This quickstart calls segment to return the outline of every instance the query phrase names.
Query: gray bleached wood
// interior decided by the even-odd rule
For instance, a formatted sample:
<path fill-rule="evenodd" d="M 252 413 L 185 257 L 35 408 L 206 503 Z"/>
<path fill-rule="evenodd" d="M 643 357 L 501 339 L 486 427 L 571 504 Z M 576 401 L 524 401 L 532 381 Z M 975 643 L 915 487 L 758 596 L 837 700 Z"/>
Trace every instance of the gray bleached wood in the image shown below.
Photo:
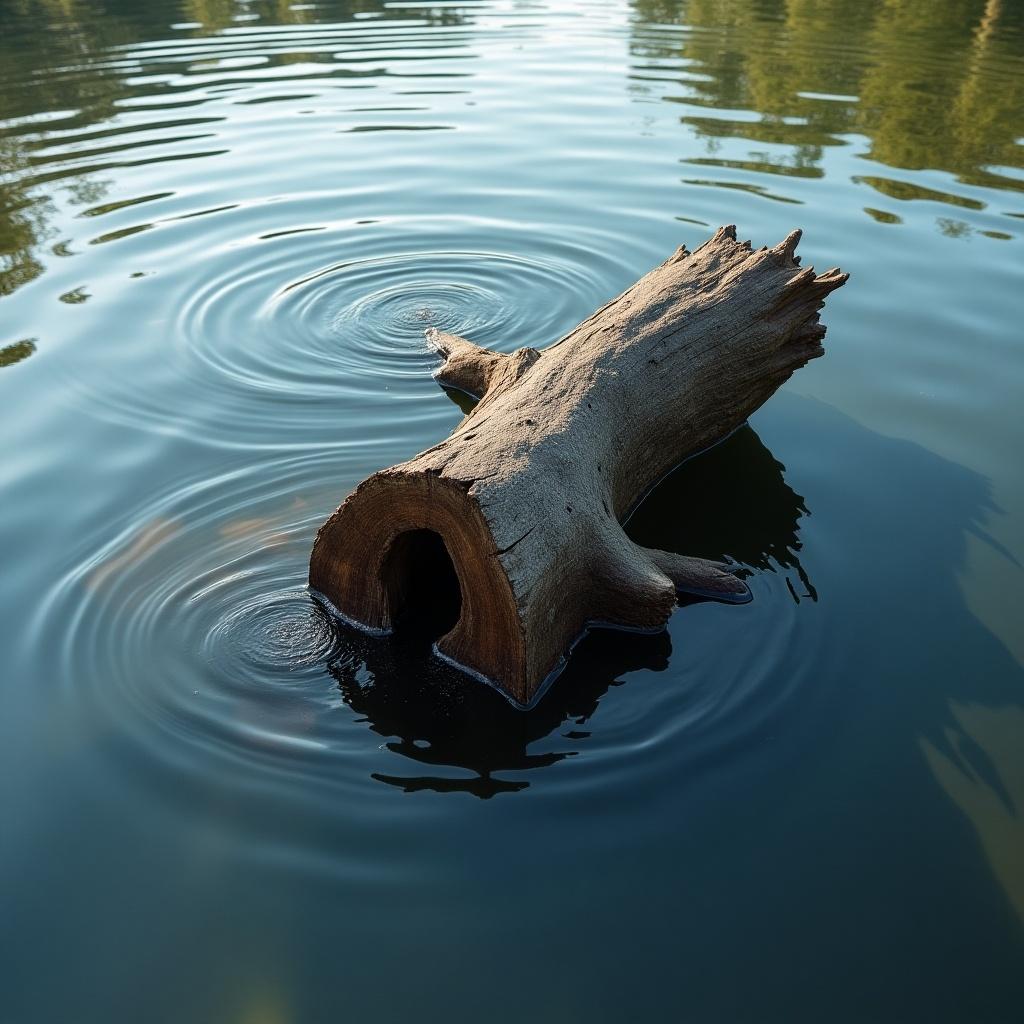
<path fill-rule="evenodd" d="M 748 587 L 722 564 L 638 546 L 628 538 L 620 523 L 647 490 L 680 462 L 716 442 L 741 425 L 796 369 L 823 353 L 819 312 L 827 295 L 848 279 L 836 268 L 818 276 L 795 257 L 799 230 L 773 248 L 751 249 L 728 225 L 691 254 L 684 247 L 549 348 L 498 354 L 431 328 L 427 337 L 445 361 L 436 374 L 439 382 L 481 398 L 448 439 L 405 462 L 374 474 L 358 486 L 318 532 L 311 559 L 310 582 L 346 619 L 369 630 L 389 631 L 402 609 L 425 530 L 439 535 L 455 568 L 462 600 L 458 622 L 436 644 L 441 655 L 495 684 L 513 700 L 528 705 L 588 625 L 598 623 L 643 631 L 663 628 L 680 590 L 735 603 L 749 599 Z"/>

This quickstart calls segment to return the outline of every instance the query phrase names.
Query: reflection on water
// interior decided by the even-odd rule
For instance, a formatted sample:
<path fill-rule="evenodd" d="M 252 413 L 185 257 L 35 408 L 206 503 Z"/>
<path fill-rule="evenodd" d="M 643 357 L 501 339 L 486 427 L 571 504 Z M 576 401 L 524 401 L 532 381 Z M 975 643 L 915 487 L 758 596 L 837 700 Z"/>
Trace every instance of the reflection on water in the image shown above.
<path fill-rule="evenodd" d="M 1024 7 L 1004 0 L 902 0 L 897 4 L 878 0 L 769 0 L 753 3 L 743 0 L 632 0 L 637 17 L 631 49 L 639 63 L 633 74 L 636 92 L 711 112 L 681 115 L 704 141 L 709 155 L 686 162 L 738 170 L 802 177 L 820 177 L 825 148 L 844 145 L 848 136 L 859 135 L 870 140 L 865 158 L 894 169 L 949 171 L 965 184 L 1022 190 L 1020 139 L 1024 129 L 1024 81 L 1018 65 L 1024 53 Z M 966 197 L 942 195 L 907 179 L 865 176 L 858 180 L 895 199 L 931 198 L 981 209 L 985 204 Z M 731 139 L 764 146 L 742 159 L 731 159 Z"/>
<path fill-rule="evenodd" d="M 804 200 L 756 180 L 762 175 L 812 179 L 823 177 L 826 150 L 866 138 L 865 161 L 896 170 L 946 171 L 964 185 L 1024 190 L 1020 141 L 1024 129 L 1024 7 L 1001 0 L 801 2 L 733 0 L 632 0 L 630 90 L 634 100 L 680 104 L 680 120 L 702 144 L 703 153 L 684 156 L 686 166 L 717 167 L 731 175 L 683 178 L 688 185 L 738 190 L 793 204 Z M 481 11 L 475 7 L 338 2 L 307 4 L 191 0 L 183 5 L 169 41 L 166 8 L 160 4 L 111 3 L 98 18 L 90 2 L 49 0 L 34 3 L 6 1 L 0 9 L 5 28 L 3 125 L 0 137 L 0 295 L 13 291 L 41 274 L 56 183 L 85 216 L 99 216 L 173 195 L 165 191 L 103 203 L 116 167 L 222 154 L 217 126 L 228 118 L 202 113 L 214 95 L 302 81 L 374 80 L 385 62 L 422 59 L 425 50 L 446 48 L 445 57 L 473 58 L 471 31 Z M 936 188 L 905 176 L 852 173 L 849 180 L 898 203 L 916 198 L 983 211 L 989 201 Z M 402 105 L 352 105 L 353 112 L 398 116 L 396 124 L 349 124 L 343 131 L 450 128 L 451 124 L 428 124 L 433 89 L 404 89 Z M 272 91 L 237 103 L 295 103 L 320 94 Z M 94 242 L 116 241 L 154 226 L 137 223 L 93 237 Z M 864 205 L 864 211 L 884 223 L 900 223 L 897 212 Z M 45 73 L 40 75 L 39 24 L 46 24 Z M 400 46 L 386 45 L 382 27 L 393 20 Z M 1008 239 L 1015 232 L 981 229 L 989 238 Z M 142 120 L 125 116 L 133 109 L 155 113 Z M 263 24 L 278 26 L 271 35 L 259 34 Z M 345 32 L 315 30 L 348 24 Z M 217 47 L 202 44 L 216 32 Z"/>
<path fill-rule="evenodd" d="M 86 586 L 90 588 L 101 587 L 106 580 L 122 574 L 136 563 L 143 560 L 150 552 L 172 537 L 180 527 L 172 520 L 158 517 L 144 524 L 118 553 L 100 563 L 87 578 Z"/>
<path fill-rule="evenodd" d="M 922 746 L 932 770 L 943 787 L 972 822 L 995 874 L 1020 919 L 1024 923 L 1024 872 L 1019 855 L 1024 842 L 1024 824 L 1020 813 L 1024 805 L 1024 776 L 1018 754 L 1020 739 L 1024 732 L 1024 710 L 1020 706 L 996 709 L 952 704 L 951 709 L 957 726 L 946 731 L 944 752 L 928 740 L 922 740 Z"/>
<path fill-rule="evenodd" d="M 522 713 L 495 692 L 461 676 L 430 655 L 432 636 L 413 643 L 403 638 L 373 640 L 344 629 L 340 656 L 329 665 L 347 703 L 383 736 L 396 737 L 387 748 L 424 765 L 468 770 L 474 775 L 412 776 L 376 773 L 374 777 L 407 790 L 464 791 L 484 798 L 528 787 L 529 774 L 509 780 L 494 775 L 499 772 L 526 772 L 580 753 L 576 746 L 590 735 L 585 726 L 609 687 L 621 684 L 623 675 L 636 670 L 664 671 L 673 649 L 668 635 L 639 636 L 595 629 L 576 647 L 568 668 L 534 709 Z M 803 596 L 817 597 L 799 561 L 798 520 L 807 512 L 802 499 L 785 484 L 782 469 L 750 427 L 744 427 L 722 444 L 679 468 L 650 494 L 630 519 L 630 535 L 641 544 L 717 559 L 728 558 L 756 570 L 794 569 Z M 555 748 L 531 753 L 531 745 L 562 729 Z M 686 499 L 693 494 L 704 496 L 698 506 Z M 795 601 L 800 599 L 790 580 L 785 581 Z M 694 599 L 683 598 L 687 606 L 699 603 Z M 745 689 L 744 699 L 757 696 Z"/>
<path fill-rule="evenodd" d="M 0 367 L 13 365 L 28 357 L 36 351 L 35 339 L 25 339 L 0 348 Z"/>
<path fill-rule="evenodd" d="M 118 1 L 104 4 L 101 14 L 89 0 L 5 0 L 0 6 L 3 104 L 0 108 L 0 296 L 36 278 L 43 270 L 41 247 L 52 234 L 47 226 L 57 185 L 65 190 L 68 204 L 81 207 L 84 216 L 98 216 L 174 194 L 164 193 L 101 204 L 111 184 L 107 172 L 132 165 L 216 155 L 225 151 L 201 145 L 217 135 L 208 127 L 225 119 L 186 113 L 135 119 L 125 117 L 125 110 L 192 111 L 204 101 L 189 96 L 188 78 L 199 78 L 211 93 L 230 88 L 233 72 L 270 83 L 288 79 L 275 71 L 290 68 L 296 78 L 306 77 L 320 65 L 331 78 L 373 77 L 381 73 L 365 56 L 379 47 L 380 32 L 359 32 L 359 15 L 412 23 L 418 28 L 461 25 L 465 19 L 455 8 L 418 8 L 412 20 L 405 9 L 377 2 L 327 2 L 308 5 L 277 2 L 239 4 L 236 0 L 186 1 L 172 27 L 184 41 L 266 20 L 285 27 L 349 22 L 355 30 L 344 33 L 351 51 L 340 54 L 330 33 L 302 38 L 298 49 L 288 37 L 264 41 L 245 36 L 217 47 L 178 45 L 167 39 L 169 5 Z M 152 224 L 137 224 L 93 238 L 94 242 L 114 241 L 151 228 Z M 443 45 L 451 40 L 405 30 L 404 45 Z M 145 150 L 154 146 L 162 152 L 146 157 Z M 187 152 L 165 153 L 169 144 Z"/>
<path fill-rule="evenodd" d="M 2 1020 L 428 1020 L 1011 1021 L 1023 1000 L 1021 727 L 1024 688 L 1018 618 L 1024 575 L 1020 328 L 1024 7 L 1006 0 L 798 0 L 357 2 L 249 0 L 0 0 L 0 644 L 5 656 L 0 700 Z M 422 328 L 433 323 L 504 351 L 553 341 L 674 249 L 729 221 L 760 243 L 805 228 L 805 262 L 850 267 L 856 283 L 830 303 L 828 357 L 803 370 L 745 428 L 666 478 L 626 524 L 641 543 L 737 563 L 755 598 L 742 608 L 688 601 L 654 638 L 592 631 L 541 703 L 527 714 L 432 658 L 423 636 L 374 641 L 339 628 L 304 587 L 315 529 L 361 478 L 437 442 L 467 409 L 437 388 Z"/>
<path fill-rule="evenodd" d="M 618 684 L 620 674 L 641 669 L 660 671 L 667 667 L 671 646 L 667 633 L 652 637 L 614 636 L 603 630 L 590 635 L 575 651 L 570 668 L 534 710 L 522 713 L 493 690 L 467 680 L 430 655 L 429 647 L 415 647 L 403 642 L 375 642 L 357 634 L 346 634 L 341 641 L 342 654 L 329 665 L 346 703 L 378 734 L 388 737 L 387 749 L 416 763 L 419 772 L 374 772 L 372 778 L 412 793 L 428 790 L 441 793 L 464 792 L 486 799 L 501 793 L 516 793 L 528 787 L 530 770 L 548 767 L 579 753 L 577 746 L 588 737 L 585 725 L 609 687 Z M 555 747 L 534 753 L 529 748 L 551 736 Z M 496 773 L 513 773 L 512 779 Z"/>
<path fill-rule="evenodd" d="M 788 486 L 783 475 L 785 467 L 772 456 L 751 427 L 746 425 L 702 457 L 686 463 L 658 485 L 657 490 L 629 517 L 628 532 L 641 545 L 718 560 L 730 560 L 761 571 L 792 571 L 797 584 L 787 575 L 786 584 L 795 602 L 803 598 L 817 601 L 817 593 L 800 561 L 799 521 L 809 513 L 802 498 Z"/>

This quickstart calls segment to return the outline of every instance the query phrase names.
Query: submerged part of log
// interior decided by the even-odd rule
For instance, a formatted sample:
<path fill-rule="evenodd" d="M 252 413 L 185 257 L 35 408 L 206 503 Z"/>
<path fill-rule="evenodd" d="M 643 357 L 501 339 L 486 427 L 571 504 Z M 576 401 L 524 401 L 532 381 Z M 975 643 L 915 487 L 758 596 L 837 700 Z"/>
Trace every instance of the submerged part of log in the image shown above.
<path fill-rule="evenodd" d="M 684 247 L 549 348 L 498 354 L 431 328 L 427 336 L 444 359 L 437 380 L 481 399 L 448 439 L 414 458 L 367 478 L 320 529 L 313 549 L 309 583 L 347 620 L 370 631 L 390 632 L 408 602 L 424 557 L 442 541 L 457 577 L 462 601 L 454 627 L 436 642 L 440 655 L 492 683 L 519 704 L 528 704 L 560 667 L 569 649 L 589 624 L 649 631 L 662 629 L 681 591 L 735 603 L 749 599 L 748 589 L 725 565 L 637 546 L 620 524 L 651 486 L 684 459 L 708 447 L 741 425 L 798 368 L 823 353 L 819 312 L 827 295 L 848 277 L 835 268 L 820 275 L 797 265 L 798 230 L 774 248 L 753 249 L 729 225 L 691 254 Z"/>

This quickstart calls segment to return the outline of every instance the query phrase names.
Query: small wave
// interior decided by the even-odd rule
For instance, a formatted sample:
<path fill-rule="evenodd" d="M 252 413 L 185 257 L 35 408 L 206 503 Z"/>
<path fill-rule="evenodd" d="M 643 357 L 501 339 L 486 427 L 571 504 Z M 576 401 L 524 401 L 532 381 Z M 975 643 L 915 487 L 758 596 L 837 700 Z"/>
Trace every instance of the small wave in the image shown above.
<path fill-rule="evenodd" d="M 103 381 L 103 395 L 82 392 L 87 385 L 69 368 L 68 381 L 95 416 L 202 437 L 206 443 L 266 449 L 356 442 L 350 431 L 358 427 L 360 441 L 394 435 L 418 439 L 450 429 L 459 416 L 431 378 L 438 359 L 425 342 L 425 329 L 434 325 L 499 350 L 551 343 L 622 288 L 636 274 L 613 237 L 574 230 L 567 242 L 556 226 L 534 227 L 474 219 L 397 217 L 389 220 L 305 225 L 302 233 L 260 231 L 239 240 L 229 223 L 218 225 L 206 257 L 183 268 L 159 267 L 150 282 L 160 313 L 163 359 L 157 363 L 126 343 L 123 359 L 138 366 L 115 382 Z M 139 384 L 172 371 L 177 378 L 176 393 L 188 399 L 172 402 L 167 388 Z M 274 218 L 283 219 L 282 204 L 273 204 Z M 457 248 L 469 237 L 473 248 Z"/>
<path fill-rule="evenodd" d="M 534 710 L 520 713 L 495 692 L 431 657 L 429 645 L 396 638 L 371 639 L 341 627 L 305 588 L 309 551 L 317 528 L 338 497 L 358 481 L 363 453 L 341 449 L 255 462 L 230 472 L 177 484 L 111 526 L 110 539 L 86 540 L 45 595 L 24 642 L 43 659 L 57 686 L 53 707 L 71 711 L 82 734 L 127 751 L 134 771 L 149 776 L 156 792 L 172 794 L 181 788 L 159 780 L 241 771 L 255 793 L 305 793 L 310 801 L 346 799 L 382 784 L 409 791 L 468 792 L 484 799 L 541 784 L 544 792 L 584 798 L 615 790 L 614 777 L 649 776 L 647 786 L 665 785 L 684 745 L 694 769 L 716 770 L 720 762 L 757 749 L 797 701 L 806 700 L 811 666 L 823 664 L 822 638 L 807 640 L 782 574 L 756 573 L 749 580 L 759 600 L 742 609 L 700 605 L 684 609 L 674 618 L 670 635 L 640 637 L 600 630 L 583 640 L 565 672 Z M 661 686 L 656 673 L 667 667 L 674 642 L 673 675 L 683 685 Z M 603 696 L 636 673 L 635 683 L 603 707 Z"/>

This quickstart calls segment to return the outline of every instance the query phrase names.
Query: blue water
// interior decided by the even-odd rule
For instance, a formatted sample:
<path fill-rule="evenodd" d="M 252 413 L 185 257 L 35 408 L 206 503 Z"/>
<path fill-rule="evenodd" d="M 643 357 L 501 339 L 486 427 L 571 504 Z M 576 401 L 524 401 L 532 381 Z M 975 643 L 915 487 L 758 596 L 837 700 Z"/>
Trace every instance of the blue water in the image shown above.
<path fill-rule="evenodd" d="M 321 1022 L 332 1021 L 1018 1022 L 1024 1005 L 1024 329 L 1024 5 L 1004 0 L 795 0 L 379 2 L 0 0 L 0 807 L 0 1022 Z M 802 370 L 736 436 L 678 470 L 631 518 L 629 532 L 646 545 L 740 562 L 755 599 L 744 607 L 688 602 L 656 638 L 594 631 L 538 706 L 525 714 L 410 641 L 363 638 L 330 622 L 304 588 L 315 529 L 363 476 L 438 442 L 464 413 L 435 383 L 423 329 L 433 324 L 502 350 L 548 344 L 665 257 L 730 222 L 759 246 L 803 227 L 802 263 L 852 272 L 825 310 L 827 356 Z"/>

